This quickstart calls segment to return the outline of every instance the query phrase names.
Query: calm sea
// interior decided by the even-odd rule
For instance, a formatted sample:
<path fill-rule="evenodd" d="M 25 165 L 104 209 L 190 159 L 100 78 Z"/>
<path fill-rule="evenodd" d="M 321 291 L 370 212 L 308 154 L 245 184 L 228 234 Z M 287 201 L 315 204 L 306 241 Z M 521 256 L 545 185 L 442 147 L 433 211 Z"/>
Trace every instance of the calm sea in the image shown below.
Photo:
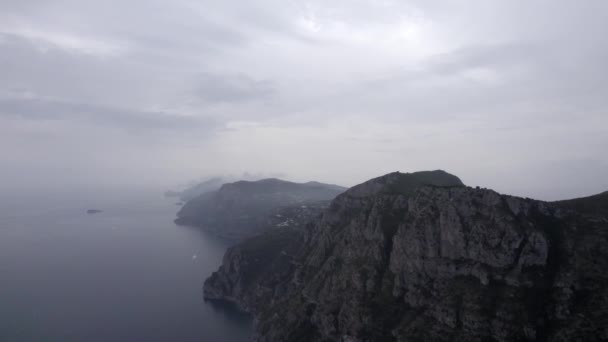
<path fill-rule="evenodd" d="M 178 208 L 173 200 L 162 198 L 162 191 L 124 190 L 92 190 L 84 192 L 38 193 L 34 195 L 2 193 L 0 199 L 0 342 L 43 341 L 124 341 L 128 342 L 147 341 L 215 341 L 238 342 L 247 341 L 250 330 L 250 319 L 233 311 L 208 304 L 203 301 L 201 288 L 205 278 L 218 268 L 226 246 L 224 242 L 195 229 L 175 226 L 172 221 Z M 101 209 L 103 213 L 87 214 L 86 209 Z"/>

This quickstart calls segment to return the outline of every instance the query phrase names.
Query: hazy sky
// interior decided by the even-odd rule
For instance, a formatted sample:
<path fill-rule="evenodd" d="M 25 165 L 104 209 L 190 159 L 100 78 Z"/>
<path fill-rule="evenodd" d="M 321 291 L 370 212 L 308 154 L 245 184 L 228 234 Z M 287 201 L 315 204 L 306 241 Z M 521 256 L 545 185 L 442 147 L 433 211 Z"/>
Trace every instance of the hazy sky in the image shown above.
<path fill-rule="evenodd" d="M 509 0 L 501 1 L 358 0 L 310 1 L 103 0 L 0 0 L 0 186 L 12 189 L 19 187 L 148 184 L 167 186 L 210 175 L 232 173 L 284 174 L 289 180 L 315 180 L 351 185 L 394 170 L 411 171 L 442 168 L 461 177 L 466 184 L 490 187 L 502 192 L 546 199 L 570 197 L 608 191 L 608 1 Z"/>

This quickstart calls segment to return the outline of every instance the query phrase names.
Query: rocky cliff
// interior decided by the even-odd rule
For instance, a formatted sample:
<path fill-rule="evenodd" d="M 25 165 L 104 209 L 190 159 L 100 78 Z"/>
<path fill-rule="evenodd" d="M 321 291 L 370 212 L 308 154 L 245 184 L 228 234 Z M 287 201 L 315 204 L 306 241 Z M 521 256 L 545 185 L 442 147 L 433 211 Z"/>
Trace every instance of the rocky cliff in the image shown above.
<path fill-rule="evenodd" d="M 608 191 L 595 195 L 587 197 L 573 199 L 554 202 L 553 203 L 555 206 L 569 210 L 572 210 L 588 216 L 599 216 L 608 217 Z"/>
<path fill-rule="evenodd" d="M 343 187 L 315 182 L 301 183 L 290 182 L 277 179 L 266 179 L 258 181 L 241 181 L 222 185 L 219 190 L 205 193 L 187 202 L 178 213 L 177 224 L 201 227 L 217 235 L 237 240 L 255 235 L 276 224 L 289 225 L 287 221 L 274 222 L 281 217 L 280 211 L 287 207 L 322 207 L 328 205 L 330 201 L 345 190 Z"/>
<path fill-rule="evenodd" d="M 256 341 L 596 341 L 608 339 L 608 219 L 600 215 L 588 216 L 552 203 L 501 195 L 491 190 L 465 187 L 458 178 L 441 171 L 408 174 L 393 173 L 361 184 L 338 196 L 321 215 L 303 228 L 280 230 L 244 242 L 228 250 L 220 269 L 205 282 L 204 293 L 208 300 L 230 300 L 256 316 Z"/>

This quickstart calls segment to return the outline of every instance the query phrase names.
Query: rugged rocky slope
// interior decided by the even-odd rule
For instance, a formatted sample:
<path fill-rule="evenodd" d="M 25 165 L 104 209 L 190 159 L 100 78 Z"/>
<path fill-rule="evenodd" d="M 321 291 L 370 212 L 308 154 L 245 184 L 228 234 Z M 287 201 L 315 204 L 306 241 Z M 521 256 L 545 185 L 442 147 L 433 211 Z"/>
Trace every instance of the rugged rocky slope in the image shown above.
<path fill-rule="evenodd" d="M 608 339 L 608 218 L 600 216 L 586 216 L 550 203 L 502 195 L 491 190 L 465 187 L 456 177 L 440 171 L 408 174 L 393 173 L 359 185 L 337 197 L 320 217 L 302 229 L 276 230 L 273 235 L 261 236 L 233 247 L 226 255 L 222 267 L 205 282 L 204 295 L 209 300 L 231 300 L 254 314 L 256 319 L 256 340 L 261 341 L 596 341 Z"/>
<path fill-rule="evenodd" d="M 587 197 L 573 199 L 553 202 L 557 207 L 565 208 L 563 209 L 573 210 L 588 216 L 601 216 L 608 217 L 608 191 L 599 194 Z"/>
<path fill-rule="evenodd" d="M 258 181 L 242 181 L 225 184 L 217 191 L 205 193 L 187 202 L 177 215 L 176 224 L 202 227 L 222 237 L 237 239 L 252 236 L 275 224 L 276 219 L 281 217 L 279 211 L 286 207 L 322 207 L 328 205 L 330 201 L 346 189 L 335 185 L 314 182 L 302 183 L 296 183 L 273 179 L 267 179 Z M 280 222 L 276 224 L 288 225 L 290 222 Z"/>

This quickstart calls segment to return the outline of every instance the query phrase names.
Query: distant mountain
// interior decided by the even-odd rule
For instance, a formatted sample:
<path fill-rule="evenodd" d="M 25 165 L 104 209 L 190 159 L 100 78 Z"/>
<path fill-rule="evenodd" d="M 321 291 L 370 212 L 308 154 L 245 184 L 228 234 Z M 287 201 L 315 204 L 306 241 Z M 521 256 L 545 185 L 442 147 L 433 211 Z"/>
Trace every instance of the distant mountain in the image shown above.
<path fill-rule="evenodd" d="M 215 191 L 217 190 L 227 181 L 220 177 L 215 177 L 210 179 L 206 180 L 188 188 L 182 191 L 176 191 L 170 190 L 165 192 L 165 197 L 179 197 L 181 201 L 185 202 L 195 198 L 205 193 Z"/>
<path fill-rule="evenodd" d="M 309 206 L 318 207 L 326 205 L 346 188 L 335 185 L 315 182 L 297 183 L 272 178 L 256 181 L 240 181 L 222 185 L 219 190 L 205 193 L 187 202 L 177 214 L 176 224 L 201 227 L 220 236 L 233 239 L 238 239 L 256 234 L 268 227 L 270 223 L 269 218 L 281 208 L 295 206 Z"/>
<path fill-rule="evenodd" d="M 225 300 L 233 302 L 255 315 L 255 337 L 258 342 L 309 341 L 339 342 L 427 341 L 608 341 L 608 219 L 605 193 L 587 198 L 553 203 L 502 195 L 491 190 L 467 187 L 456 177 L 440 170 L 409 174 L 392 173 L 358 185 L 337 196 L 318 216 L 303 217 L 312 221 L 288 228 L 269 230 L 264 234 L 248 239 L 228 249 L 220 269 L 205 281 L 204 295 L 207 300 Z"/>

